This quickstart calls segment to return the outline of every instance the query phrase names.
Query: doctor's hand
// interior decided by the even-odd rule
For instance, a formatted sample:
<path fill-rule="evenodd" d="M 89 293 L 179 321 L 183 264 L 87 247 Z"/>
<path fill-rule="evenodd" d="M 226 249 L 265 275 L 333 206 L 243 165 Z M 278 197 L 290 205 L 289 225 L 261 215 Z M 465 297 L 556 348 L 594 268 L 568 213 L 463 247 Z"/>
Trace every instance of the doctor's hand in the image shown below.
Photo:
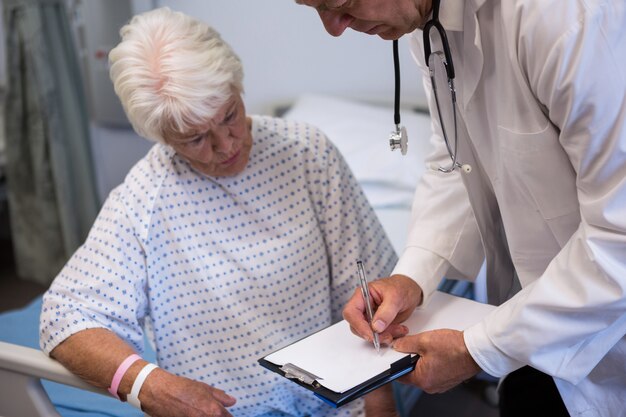
<path fill-rule="evenodd" d="M 381 344 L 390 344 L 395 338 L 404 336 L 408 333 L 408 329 L 400 323 L 407 319 L 422 299 L 422 290 L 415 281 L 405 275 L 393 275 L 393 276 L 376 280 L 369 283 L 369 289 L 373 302 L 374 315 L 371 328 L 368 322 L 366 308 L 361 291 L 358 287 L 355 292 L 344 308 L 343 317 L 350 325 L 352 332 L 366 340 L 373 341 L 373 330 L 378 333 Z"/>
<path fill-rule="evenodd" d="M 394 341 L 393 346 L 396 351 L 407 353 L 416 353 L 420 355 L 415 368 L 410 374 L 400 378 L 400 382 L 416 385 L 424 391 L 430 394 L 444 392 L 476 375 L 480 369 L 469 353 L 465 344 L 462 332 L 448 329 L 440 329 L 403 337 Z"/>
<path fill-rule="evenodd" d="M 149 374 L 140 392 L 139 397 L 143 410 L 152 417 L 185 417 L 189 416 L 206 417 L 232 417 L 232 414 L 225 408 L 235 404 L 236 400 L 221 390 L 201 382 L 178 376 L 158 368 Z"/>

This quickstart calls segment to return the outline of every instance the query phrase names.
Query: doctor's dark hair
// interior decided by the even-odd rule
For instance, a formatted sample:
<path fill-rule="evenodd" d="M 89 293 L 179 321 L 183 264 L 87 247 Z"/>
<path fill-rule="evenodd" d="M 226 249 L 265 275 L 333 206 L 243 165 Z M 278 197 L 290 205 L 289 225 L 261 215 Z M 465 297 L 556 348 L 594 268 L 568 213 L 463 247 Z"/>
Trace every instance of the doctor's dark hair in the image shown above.
<path fill-rule="evenodd" d="M 116 92 L 133 127 L 138 134 L 150 140 L 166 143 L 170 135 L 182 136 L 194 131 L 199 126 L 206 125 L 224 103 L 234 94 L 241 94 L 243 90 L 243 69 L 240 59 L 213 28 L 180 12 L 175 12 L 165 7 L 137 15 L 120 30 L 121 42 L 109 52 L 110 74 Z"/>

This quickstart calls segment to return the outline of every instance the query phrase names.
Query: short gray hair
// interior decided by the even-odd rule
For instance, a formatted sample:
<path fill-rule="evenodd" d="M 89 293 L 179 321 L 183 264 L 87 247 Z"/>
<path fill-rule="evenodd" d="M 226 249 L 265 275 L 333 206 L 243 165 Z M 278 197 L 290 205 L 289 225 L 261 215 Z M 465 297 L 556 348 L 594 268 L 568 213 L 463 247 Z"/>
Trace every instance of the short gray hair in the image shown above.
<path fill-rule="evenodd" d="M 175 12 L 166 7 L 137 15 L 120 30 L 121 42 L 109 52 L 110 74 L 116 92 L 133 127 L 138 134 L 148 139 L 165 143 L 167 135 L 189 133 L 193 128 L 207 123 L 234 93 L 239 94 L 243 93 L 243 69 L 240 59 L 213 28 L 180 12 Z"/>

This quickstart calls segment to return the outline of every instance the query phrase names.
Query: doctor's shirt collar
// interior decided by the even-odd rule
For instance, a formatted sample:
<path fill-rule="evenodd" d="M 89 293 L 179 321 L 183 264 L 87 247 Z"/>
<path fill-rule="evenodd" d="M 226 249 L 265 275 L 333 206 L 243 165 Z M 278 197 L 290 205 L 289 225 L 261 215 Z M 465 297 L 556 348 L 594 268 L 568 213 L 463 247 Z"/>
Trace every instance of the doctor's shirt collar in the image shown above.
<path fill-rule="evenodd" d="M 446 31 L 462 31 L 463 29 L 464 12 L 466 7 L 470 8 L 474 10 L 478 10 L 486 0 L 440 0 L 440 8 L 439 15 L 440 21 Z"/>
<path fill-rule="evenodd" d="M 462 31 L 463 27 L 463 22 L 464 0 L 440 0 L 439 19 L 445 30 L 458 31 Z"/>

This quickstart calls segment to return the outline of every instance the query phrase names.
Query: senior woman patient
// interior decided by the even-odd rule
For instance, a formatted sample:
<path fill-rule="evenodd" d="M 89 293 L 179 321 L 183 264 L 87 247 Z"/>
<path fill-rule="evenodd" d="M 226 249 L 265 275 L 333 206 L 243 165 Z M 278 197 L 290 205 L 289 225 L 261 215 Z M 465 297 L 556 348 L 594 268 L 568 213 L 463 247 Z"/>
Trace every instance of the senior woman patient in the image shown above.
<path fill-rule="evenodd" d="M 397 257 L 366 198 L 338 151 L 320 131 L 311 125 L 262 116 L 247 116 L 242 98 L 242 62 L 212 28 L 183 14 L 164 8 L 137 15 L 121 31 L 122 41 L 110 52 L 111 78 L 128 117 L 138 134 L 157 143 L 130 171 L 122 184 L 110 193 L 86 241 L 58 275 L 44 297 L 40 328 L 42 350 L 84 379 L 154 416 L 346 416 L 395 414 L 389 386 L 336 411 L 299 386 L 261 368 L 257 359 L 341 318 L 341 309 L 356 287 L 355 260 L 362 257 L 374 276 L 389 275 Z M 156 347 L 158 369 L 132 354 L 142 352 L 145 332 Z"/>

